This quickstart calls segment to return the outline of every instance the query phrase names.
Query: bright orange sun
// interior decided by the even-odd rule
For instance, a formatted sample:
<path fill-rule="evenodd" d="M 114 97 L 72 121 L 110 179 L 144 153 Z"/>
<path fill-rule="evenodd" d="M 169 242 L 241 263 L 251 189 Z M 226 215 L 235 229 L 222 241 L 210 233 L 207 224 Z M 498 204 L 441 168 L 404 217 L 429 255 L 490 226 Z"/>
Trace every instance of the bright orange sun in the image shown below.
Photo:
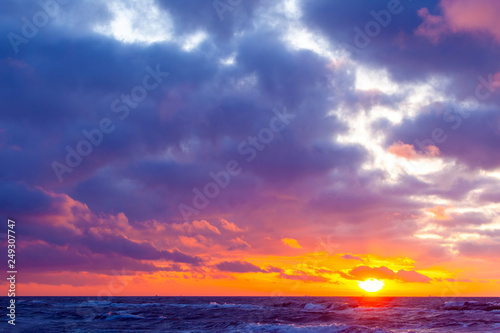
<path fill-rule="evenodd" d="M 358 286 L 362 289 L 368 292 L 376 292 L 382 289 L 384 286 L 385 285 L 383 281 L 371 278 L 364 281 L 358 283 Z"/>

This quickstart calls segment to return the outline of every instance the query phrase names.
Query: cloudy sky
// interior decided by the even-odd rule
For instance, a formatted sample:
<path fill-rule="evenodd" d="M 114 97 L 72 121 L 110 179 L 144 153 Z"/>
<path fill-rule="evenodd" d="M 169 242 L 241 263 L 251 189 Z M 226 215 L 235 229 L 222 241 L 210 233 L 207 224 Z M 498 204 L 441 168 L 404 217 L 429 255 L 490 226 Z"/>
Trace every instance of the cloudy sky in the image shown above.
<path fill-rule="evenodd" d="M 283 0 L 279 1 L 239 0 L 195 1 L 154 0 L 20 1 L 9 0 L 0 2 L 0 218 L 16 220 L 20 293 L 30 295 L 360 295 L 357 283 L 370 277 L 385 280 L 384 295 L 443 296 L 500 295 L 500 203 L 500 29 L 498 23 L 500 5 L 496 0 L 386 1 Z"/>

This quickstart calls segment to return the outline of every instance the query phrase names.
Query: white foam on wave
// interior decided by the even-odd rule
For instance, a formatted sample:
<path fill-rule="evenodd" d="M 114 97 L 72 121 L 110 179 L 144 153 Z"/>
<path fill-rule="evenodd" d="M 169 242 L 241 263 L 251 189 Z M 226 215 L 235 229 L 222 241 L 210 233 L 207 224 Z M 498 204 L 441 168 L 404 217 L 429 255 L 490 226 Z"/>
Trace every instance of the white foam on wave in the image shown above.
<path fill-rule="evenodd" d="M 144 317 L 137 315 L 133 315 L 127 312 L 123 311 L 118 311 L 116 312 L 111 312 L 107 314 L 105 320 L 108 321 L 114 320 L 135 319 L 144 319 Z"/>
<path fill-rule="evenodd" d="M 355 305 L 351 305 L 347 303 L 333 303 L 329 305 L 326 305 L 314 303 L 307 303 L 303 308 L 303 310 L 315 312 L 316 311 L 341 311 L 352 310 L 355 311 L 353 310 L 359 307 Z"/>
<path fill-rule="evenodd" d="M 111 304 L 111 302 L 107 301 L 89 300 L 87 301 L 83 301 L 85 302 L 80 303 L 80 305 L 99 306 L 106 306 Z"/>
<path fill-rule="evenodd" d="M 308 303 L 304 306 L 304 310 L 316 311 L 319 310 L 325 310 L 326 308 L 327 307 L 320 304 L 310 303 Z"/>
<path fill-rule="evenodd" d="M 255 305 L 249 304 L 242 304 L 224 303 L 210 302 L 209 305 L 211 307 L 221 307 L 226 308 L 224 307 L 231 308 L 245 308 L 249 309 L 262 308 L 262 306 Z"/>
<path fill-rule="evenodd" d="M 165 304 L 157 303 L 144 303 L 140 304 L 134 303 L 113 303 L 109 305 L 111 306 L 118 307 L 142 307 L 157 306 L 161 306 Z"/>
<path fill-rule="evenodd" d="M 46 304 L 46 302 L 41 300 L 31 300 L 31 303 L 36 304 Z"/>
<path fill-rule="evenodd" d="M 106 321 L 116 320 L 131 319 L 143 319 L 143 317 L 135 315 L 129 314 L 115 314 L 117 315 L 113 315 L 106 317 Z"/>

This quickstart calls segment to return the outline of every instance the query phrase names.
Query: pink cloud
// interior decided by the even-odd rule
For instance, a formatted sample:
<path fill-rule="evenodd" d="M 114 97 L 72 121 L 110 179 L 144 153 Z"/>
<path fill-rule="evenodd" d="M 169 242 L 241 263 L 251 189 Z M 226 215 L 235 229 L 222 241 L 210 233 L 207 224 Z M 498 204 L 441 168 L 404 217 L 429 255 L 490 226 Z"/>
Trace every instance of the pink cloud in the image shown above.
<path fill-rule="evenodd" d="M 208 221 L 204 220 L 196 221 L 196 220 L 192 222 L 185 222 L 182 224 L 172 224 L 171 226 L 174 230 L 190 234 L 197 233 L 201 231 L 207 230 L 219 235 L 221 234 L 218 228 L 210 224 Z"/>
<path fill-rule="evenodd" d="M 475 0 L 442 0 L 440 4 L 443 11 L 443 16 L 430 14 L 427 8 L 420 9 L 417 13 L 424 20 L 421 24 L 415 31 L 415 35 L 423 36 L 429 39 L 434 44 L 438 43 L 444 35 L 460 32 L 479 33 L 488 33 L 492 35 L 500 42 L 500 26 L 497 21 L 500 14 L 500 2 L 493 0 L 473 1 Z"/>
<path fill-rule="evenodd" d="M 399 270 L 396 274 L 397 279 L 398 279 L 404 282 L 427 283 L 429 283 L 432 279 L 422 274 L 415 271 L 413 271 Z"/>
<path fill-rule="evenodd" d="M 478 31 L 485 31 L 491 33 L 496 39 L 500 41 L 500 26 L 498 23 L 498 18 L 500 15 L 500 2 L 495 0 L 484 0 L 480 1 L 470 0 L 443 0 L 441 4 L 443 8 L 447 22 L 451 28 L 455 30 Z"/>
<path fill-rule="evenodd" d="M 427 8 L 423 8 L 417 11 L 418 16 L 422 18 L 423 22 L 415 31 L 415 35 L 423 36 L 429 39 L 434 44 L 438 43 L 442 35 L 450 32 L 450 28 L 446 21 L 444 17 L 430 14 Z"/>
<path fill-rule="evenodd" d="M 220 221 L 222 225 L 222 229 L 223 228 L 230 231 L 237 232 L 241 232 L 244 230 L 240 228 L 235 224 L 230 222 L 229 222 L 226 220 L 221 218 Z"/>
<path fill-rule="evenodd" d="M 417 153 L 415 149 L 414 145 L 406 144 L 400 141 L 399 141 L 389 147 L 388 152 L 394 155 L 410 160 L 414 160 L 424 158 L 433 158 L 431 157 L 439 156 L 440 152 L 439 148 L 437 146 L 431 145 L 426 146 L 426 153 Z"/>

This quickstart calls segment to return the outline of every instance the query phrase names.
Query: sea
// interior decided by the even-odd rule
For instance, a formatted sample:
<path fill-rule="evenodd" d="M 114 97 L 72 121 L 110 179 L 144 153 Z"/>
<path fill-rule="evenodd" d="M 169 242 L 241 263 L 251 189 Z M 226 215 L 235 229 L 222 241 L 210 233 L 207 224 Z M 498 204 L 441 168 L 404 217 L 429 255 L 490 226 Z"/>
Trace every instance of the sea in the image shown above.
<path fill-rule="evenodd" d="M 351 333 L 378 332 L 500 332 L 500 298 L 456 298 L 422 297 L 161 297 L 111 297 L 107 298 L 85 297 L 16 297 L 15 326 L 7 323 L 7 309 L 9 298 L 1 297 L 4 310 L 3 321 L 0 325 L 2 332 L 267 332 L 285 333 L 294 332 L 347 332 Z"/>

